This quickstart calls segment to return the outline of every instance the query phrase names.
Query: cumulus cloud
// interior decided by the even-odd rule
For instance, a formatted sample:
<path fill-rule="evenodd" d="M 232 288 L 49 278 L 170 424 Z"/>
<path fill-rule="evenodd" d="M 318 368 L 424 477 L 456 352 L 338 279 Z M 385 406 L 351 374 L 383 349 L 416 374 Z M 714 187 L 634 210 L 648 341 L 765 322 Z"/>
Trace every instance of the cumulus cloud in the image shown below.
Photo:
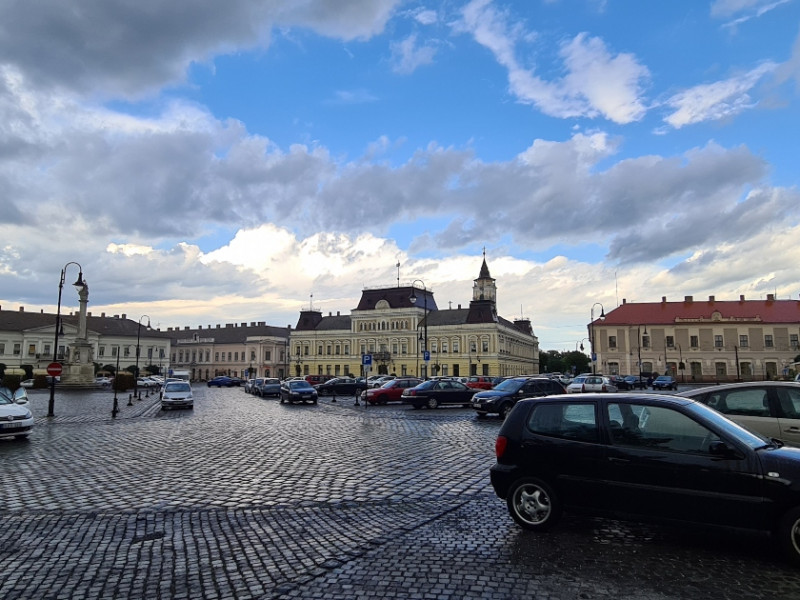
<path fill-rule="evenodd" d="M 566 75 L 559 79 L 548 80 L 535 75 L 535 69 L 526 67 L 517 57 L 519 44 L 537 39 L 535 35 L 524 30 L 521 24 L 512 24 L 513 18 L 508 12 L 498 9 L 488 0 L 474 0 L 465 7 L 459 29 L 471 34 L 477 42 L 490 50 L 501 65 L 508 70 L 509 90 L 522 102 L 531 104 L 547 115 L 562 118 L 579 117 L 601 117 L 614 122 L 624 124 L 640 120 L 647 110 L 641 97 L 650 72 L 631 54 L 612 54 L 601 39 L 582 33 L 561 45 L 560 53 Z"/>
<path fill-rule="evenodd" d="M 391 60 L 394 71 L 401 74 L 408 74 L 412 73 L 421 66 L 427 65 L 432 63 L 436 53 L 436 48 L 430 45 L 422 45 L 418 44 L 418 34 L 412 34 L 403 40 L 391 44 L 392 59 Z"/>

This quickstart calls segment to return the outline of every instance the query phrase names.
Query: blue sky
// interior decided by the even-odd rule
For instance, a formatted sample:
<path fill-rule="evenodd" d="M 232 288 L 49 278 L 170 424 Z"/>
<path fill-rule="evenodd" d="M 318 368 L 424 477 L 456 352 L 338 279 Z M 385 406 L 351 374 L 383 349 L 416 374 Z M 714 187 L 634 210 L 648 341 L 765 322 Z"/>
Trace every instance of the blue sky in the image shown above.
<path fill-rule="evenodd" d="M 46 0 L 33 6 L 10 3 L 0 7 L 0 231 L 0 307 L 52 310 L 59 271 L 67 261 L 79 261 L 93 287 L 90 302 L 96 312 L 146 314 L 164 327 L 258 320 L 280 325 L 292 323 L 311 296 L 322 311 L 349 311 L 363 288 L 395 283 L 398 260 L 403 283 L 421 278 L 433 289 L 440 307 L 468 303 L 484 250 L 498 287 L 500 315 L 530 317 L 543 349 L 573 349 L 585 329 L 593 302 L 612 308 L 619 302 L 710 295 L 722 298 L 798 297 L 798 158 L 800 58 L 800 2 L 796 0 L 679 0 L 661 3 L 602 0 L 447 0 L 433 3 L 393 0 L 188 2 L 93 0 L 76 12 L 57 0 Z"/>

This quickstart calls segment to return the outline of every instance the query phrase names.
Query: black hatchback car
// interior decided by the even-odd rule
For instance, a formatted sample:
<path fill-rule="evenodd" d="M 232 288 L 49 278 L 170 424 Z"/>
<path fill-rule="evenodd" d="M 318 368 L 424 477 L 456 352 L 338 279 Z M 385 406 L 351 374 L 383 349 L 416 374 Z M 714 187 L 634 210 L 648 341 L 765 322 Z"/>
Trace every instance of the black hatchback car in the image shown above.
<path fill-rule="evenodd" d="M 472 406 L 476 411 L 479 418 L 483 417 L 489 414 L 498 414 L 503 420 L 518 401 L 525 398 L 536 397 L 566 393 L 564 388 L 558 381 L 545 377 L 513 377 L 502 381 L 490 390 L 479 391 L 472 399 Z"/>
<path fill-rule="evenodd" d="M 491 482 L 496 494 L 506 501 L 510 515 L 521 527 L 538 532 L 552 528 L 564 510 L 634 519 L 660 519 L 767 532 L 774 535 L 789 558 L 800 566 L 800 451 L 746 430 L 705 404 L 681 397 L 636 393 L 567 395 L 528 399 L 518 402 L 501 427 L 496 443 L 497 462 L 491 469 Z"/>

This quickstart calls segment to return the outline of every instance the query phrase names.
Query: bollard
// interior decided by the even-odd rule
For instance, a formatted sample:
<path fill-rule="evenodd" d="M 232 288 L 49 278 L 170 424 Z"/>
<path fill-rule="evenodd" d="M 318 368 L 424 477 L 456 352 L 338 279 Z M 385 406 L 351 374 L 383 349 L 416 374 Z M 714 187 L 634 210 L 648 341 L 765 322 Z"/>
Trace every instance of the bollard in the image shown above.
<path fill-rule="evenodd" d="M 356 389 L 354 406 L 360 406 L 359 400 L 360 392 L 357 390 Z"/>
<path fill-rule="evenodd" d="M 335 386 L 332 391 L 332 398 L 331 402 L 334 403 L 336 403 L 337 402 L 336 397 L 336 393 Z"/>
<path fill-rule="evenodd" d="M 119 411 L 118 400 L 116 395 L 115 395 L 113 400 L 112 417 L 116 419 L 116 416 Z"/>
<path fill-rule="evenodd" d="M 128 406 L 133 406 L 132 399 L 132 394 L 129 394 L 129 397 Z"/>

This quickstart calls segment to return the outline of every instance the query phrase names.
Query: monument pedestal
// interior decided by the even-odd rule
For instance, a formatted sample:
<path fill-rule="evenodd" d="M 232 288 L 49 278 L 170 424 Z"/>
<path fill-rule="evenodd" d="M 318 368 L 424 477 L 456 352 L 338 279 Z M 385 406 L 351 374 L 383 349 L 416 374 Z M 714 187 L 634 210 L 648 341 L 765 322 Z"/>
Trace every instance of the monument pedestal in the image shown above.
<path fill-rule="evenodd" d="M 59 386 L 62 389 L 95 388 L 94 364 L 91 361 L 92 347 L 89 343 L 78 340 L 75 343 L 70 345 L 70 360 L 63 364 L 63 369 Z"/>

